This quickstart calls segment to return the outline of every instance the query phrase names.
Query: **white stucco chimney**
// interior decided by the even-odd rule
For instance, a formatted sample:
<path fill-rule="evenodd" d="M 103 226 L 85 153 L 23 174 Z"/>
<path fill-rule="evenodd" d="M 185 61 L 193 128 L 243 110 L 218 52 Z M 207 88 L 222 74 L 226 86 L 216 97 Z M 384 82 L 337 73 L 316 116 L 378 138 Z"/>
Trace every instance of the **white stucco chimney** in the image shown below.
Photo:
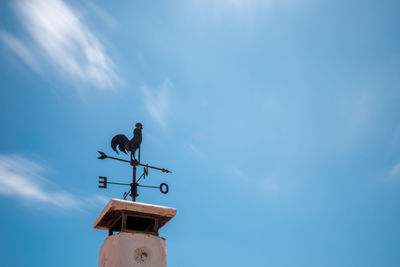
<path fill-rule="evenodd" d="M 167 267 L 167 255 L 166 240 L 158 236 L 158 230 L 162 227 L 171 219 L 176 215 L 176 209 L 172 208 L 116 199 L 111 199 L 96 220 L 94 224 L 95 229 L 109 230 L 109 235 L 105 240 L 100 249 L 99 260 L 99 267 Z"/>

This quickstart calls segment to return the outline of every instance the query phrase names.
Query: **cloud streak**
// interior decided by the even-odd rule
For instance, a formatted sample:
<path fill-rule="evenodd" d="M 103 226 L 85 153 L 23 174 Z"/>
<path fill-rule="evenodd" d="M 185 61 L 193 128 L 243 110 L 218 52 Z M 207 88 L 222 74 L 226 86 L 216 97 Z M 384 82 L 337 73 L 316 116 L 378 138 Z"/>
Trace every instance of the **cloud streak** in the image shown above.
<path fill-rule="evenodd" d="M 146 108 L 150 115 L 158 124 L 164 128 L 166 127 L 166 119 L 170 112 L 170 102 L 169 93 L 172 87 L 171 82 L 165 81 L 159 89 L 152 89 L 145 85 L 142 85 L 140 89 L 144 97 L 144 103 Z"/>
<path fill-rule="evenodd" d="M 50 189 L 51 185 L 49 181 L 42 177 L 42 173 L 45 172 L 45 168 L 42 166 L 24 157 L 17 155 L 0 155 L 0 195 L 16 198 L 20 198 L 27 201 L 40 203 L 64 209 L 82 209 L 90 205 L 102 203 L 106 202 L 102 197 L 96 196 L 89 197 L 88 199 L 82 200 L 69 193 L 58 190 Z"/>
<path fill-rule="evenodd" d="M 103 89 L 112 88 L 117 78 L 114 69 L 114 64 L 105 51 L 102 44 L 95 35 L 84 23 L 78 16 L 76 12 L 61 0 L 18 0 L 15 5 L 15 10 L 26 33 L 23 38 L 17 38 L 3 31 L 0 34 L 2 41 L 26 63 L 30 67 L 37 73 L 46 66 L 49 73 L 51 68 L 57 70 L 58 74 L 67 80 L 80 84 L 84 83 L 92 85 L 99 89 Z"/>
<path fill-rule="evenodd" d="M 281 180 L 279 181 L 276 176 L 263 174 L 261 177 L 259 175 L 255 176 L 250 175 L 246 172 L 236 166 L 230 166 L 227 173 L 229 175 L 230 181 L 240 182 L 243 186 L 245 184 L 246 186 L 250 184 L 260 192 L 263 194 L 282 194 L 281 188 L 285 182 Z M 285 184 L 285 190 L 291 189 Z"/>
<path fill-rule="evenodd" d="M 203 159 L 202 160 L 206 158 L 206 155 L 193 144 L 189 144 L 191 143 L 187 144 L 186 143 L 185 147 L 190 153 L 199 159 Z"/>
<path fill-rule="evenodd" d="M 390 171 L 390 178 L 391 176 L 394 180 L 396 178 L 397 180 L 400 176 L 400 163 L 397 163 Z"/>
<path fill-rule="evenodd" d="M 230 172 L 231 177 L 233 177 L 242 181 L 249 181 L 249 178 L 247 174 L 242 170 L 237 167 L 234 166 L 229 169 L 229 174 Z"/>
<path fill-rule="evenodd" d="M 0 31 L 0 38 L 6 46 L 7 45 L 25 64 L 39 74 L 43 75 L 43 72 L 39 63 L 37 59 L 29 48 L 21 41 L 10 34 L 9 33 Z"/>
<path fill-rule="evenodd" d="M 111 28 L 114 28 L 118 26 L 118 22 L 111 16 L 101 8 L 92 1 L 88 0 L 84 2 L 85 3 L 93 13 L 97 15 L 105 24 Z"/>

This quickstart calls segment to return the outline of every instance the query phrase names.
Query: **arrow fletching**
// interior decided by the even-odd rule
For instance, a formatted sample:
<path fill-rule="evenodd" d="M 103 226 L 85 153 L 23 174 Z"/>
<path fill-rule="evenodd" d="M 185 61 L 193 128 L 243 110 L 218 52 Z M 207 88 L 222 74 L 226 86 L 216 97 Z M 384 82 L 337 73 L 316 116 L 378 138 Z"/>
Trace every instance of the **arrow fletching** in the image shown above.
<path fill-rule="evenodd" d="M 99 151 L 97 152 L 101 155 L 97 157 L 99 158 L 97 159 L 101 159 L 102 160 L 107 158 L 107 155 L 103 152 Z"/>

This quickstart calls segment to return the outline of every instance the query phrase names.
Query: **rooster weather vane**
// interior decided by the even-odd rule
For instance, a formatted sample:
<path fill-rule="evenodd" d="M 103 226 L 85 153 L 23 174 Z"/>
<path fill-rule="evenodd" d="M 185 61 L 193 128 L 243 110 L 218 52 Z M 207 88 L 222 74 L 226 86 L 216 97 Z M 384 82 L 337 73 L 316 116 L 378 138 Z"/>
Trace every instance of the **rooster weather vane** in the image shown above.
<path fill-rule="evenodd" d="M 122 152 L 126 154 L 130 151 L 130 160 L 127 160 L 106 155 L 103 151 L 98 151 L 100 156 L 97 158 L 103 160 L 107 158 L 124 162 L 130 163 L 133 169 L 132 183 L 122 183 L 112 182 L 108 181 L 107 177 L 103 176 L 99 176 L 99 188 L 107 188 L 108 184 L 122 185 L 126 186 L 130 186 L 130 190 L 124 193 L 123 197 L 126 201 L 127 196 L 132 196 L 132 201 L 136 201 L 138 187 L 155 188 L 159 188 L 162 193 L 164 194 L 168 193 L 169 189 L 167 183 L 161 183 L 160 186 L 148 186 L 139 184 L 139 182 L 142 178 L 145 179 L 148 174 L 148 170 L 149 168 L 161 171 L 165 173 L 171 173 L 171 171 L 146 164 L 142 164 L 140 161 L 140 147 L 142 140 L 142 133 L 143 125 L 139 122 L 138 122 L 133 132 L 133 137 L 130 141 L 125 135 L 121 134 L 114 136 L 111 142 L 111 148 L 119 155 L 117 148 Z M 136 181 L 136 172 L 137 166 L 143 166 L 144 168 L 142 175 Z M 138 159 L 136 159 L 136 154 L 138 154 Z"/>

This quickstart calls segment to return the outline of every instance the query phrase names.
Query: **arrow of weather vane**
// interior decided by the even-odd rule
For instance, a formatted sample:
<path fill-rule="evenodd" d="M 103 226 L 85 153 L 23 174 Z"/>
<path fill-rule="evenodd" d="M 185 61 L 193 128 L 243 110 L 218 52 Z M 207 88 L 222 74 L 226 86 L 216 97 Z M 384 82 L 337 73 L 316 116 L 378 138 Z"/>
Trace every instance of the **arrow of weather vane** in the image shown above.
<path fill-rule="evenodd" d="M 111 159 L 128 163 L 133 167 L 132 183 L 124 183 L 110 182 L 107 177 L 103 176 L 99 176 L 99 188 L 107 188 L 107 184 L 130 186 L 130 190 L 123 195 L 124 199 L 131 195 L 132 201 L 136 201 L 138 187 L 153 188 L 158 188 L 163 194 L 167 194 L 169 190 L 169 186 L 165 183 L 161 183 L 160 186 L 152 186 L 142 185 L 138 183 L 142 179 L 144 180 L 148 175 L 148 168 L 161 171 L 165 173 L 172 173 L 169 170 L 145 164 L 140 163 L 140 147 L 142 140 L 142 130 L 143 128 L 141 123 L 137 123 L 133 133 L 134 133 L 134 137 L 130 140 L 124 135 L 115 135 L 111 142 L 111 146 L 114 151 L 119 154 L 117 148 L 122 152 L 126 154 L 130 151 L 130 160 L 127 160 L 106 155 L 104 152 L 98 151 L 99 153 L 98 159 L 104 160 L 108 158 Z M 142 175 L 136 180 L 136 171 L 138 165 L 144 167 Z M 135 156 L 137 150 L 138 152 L 138 161 Z"/>

